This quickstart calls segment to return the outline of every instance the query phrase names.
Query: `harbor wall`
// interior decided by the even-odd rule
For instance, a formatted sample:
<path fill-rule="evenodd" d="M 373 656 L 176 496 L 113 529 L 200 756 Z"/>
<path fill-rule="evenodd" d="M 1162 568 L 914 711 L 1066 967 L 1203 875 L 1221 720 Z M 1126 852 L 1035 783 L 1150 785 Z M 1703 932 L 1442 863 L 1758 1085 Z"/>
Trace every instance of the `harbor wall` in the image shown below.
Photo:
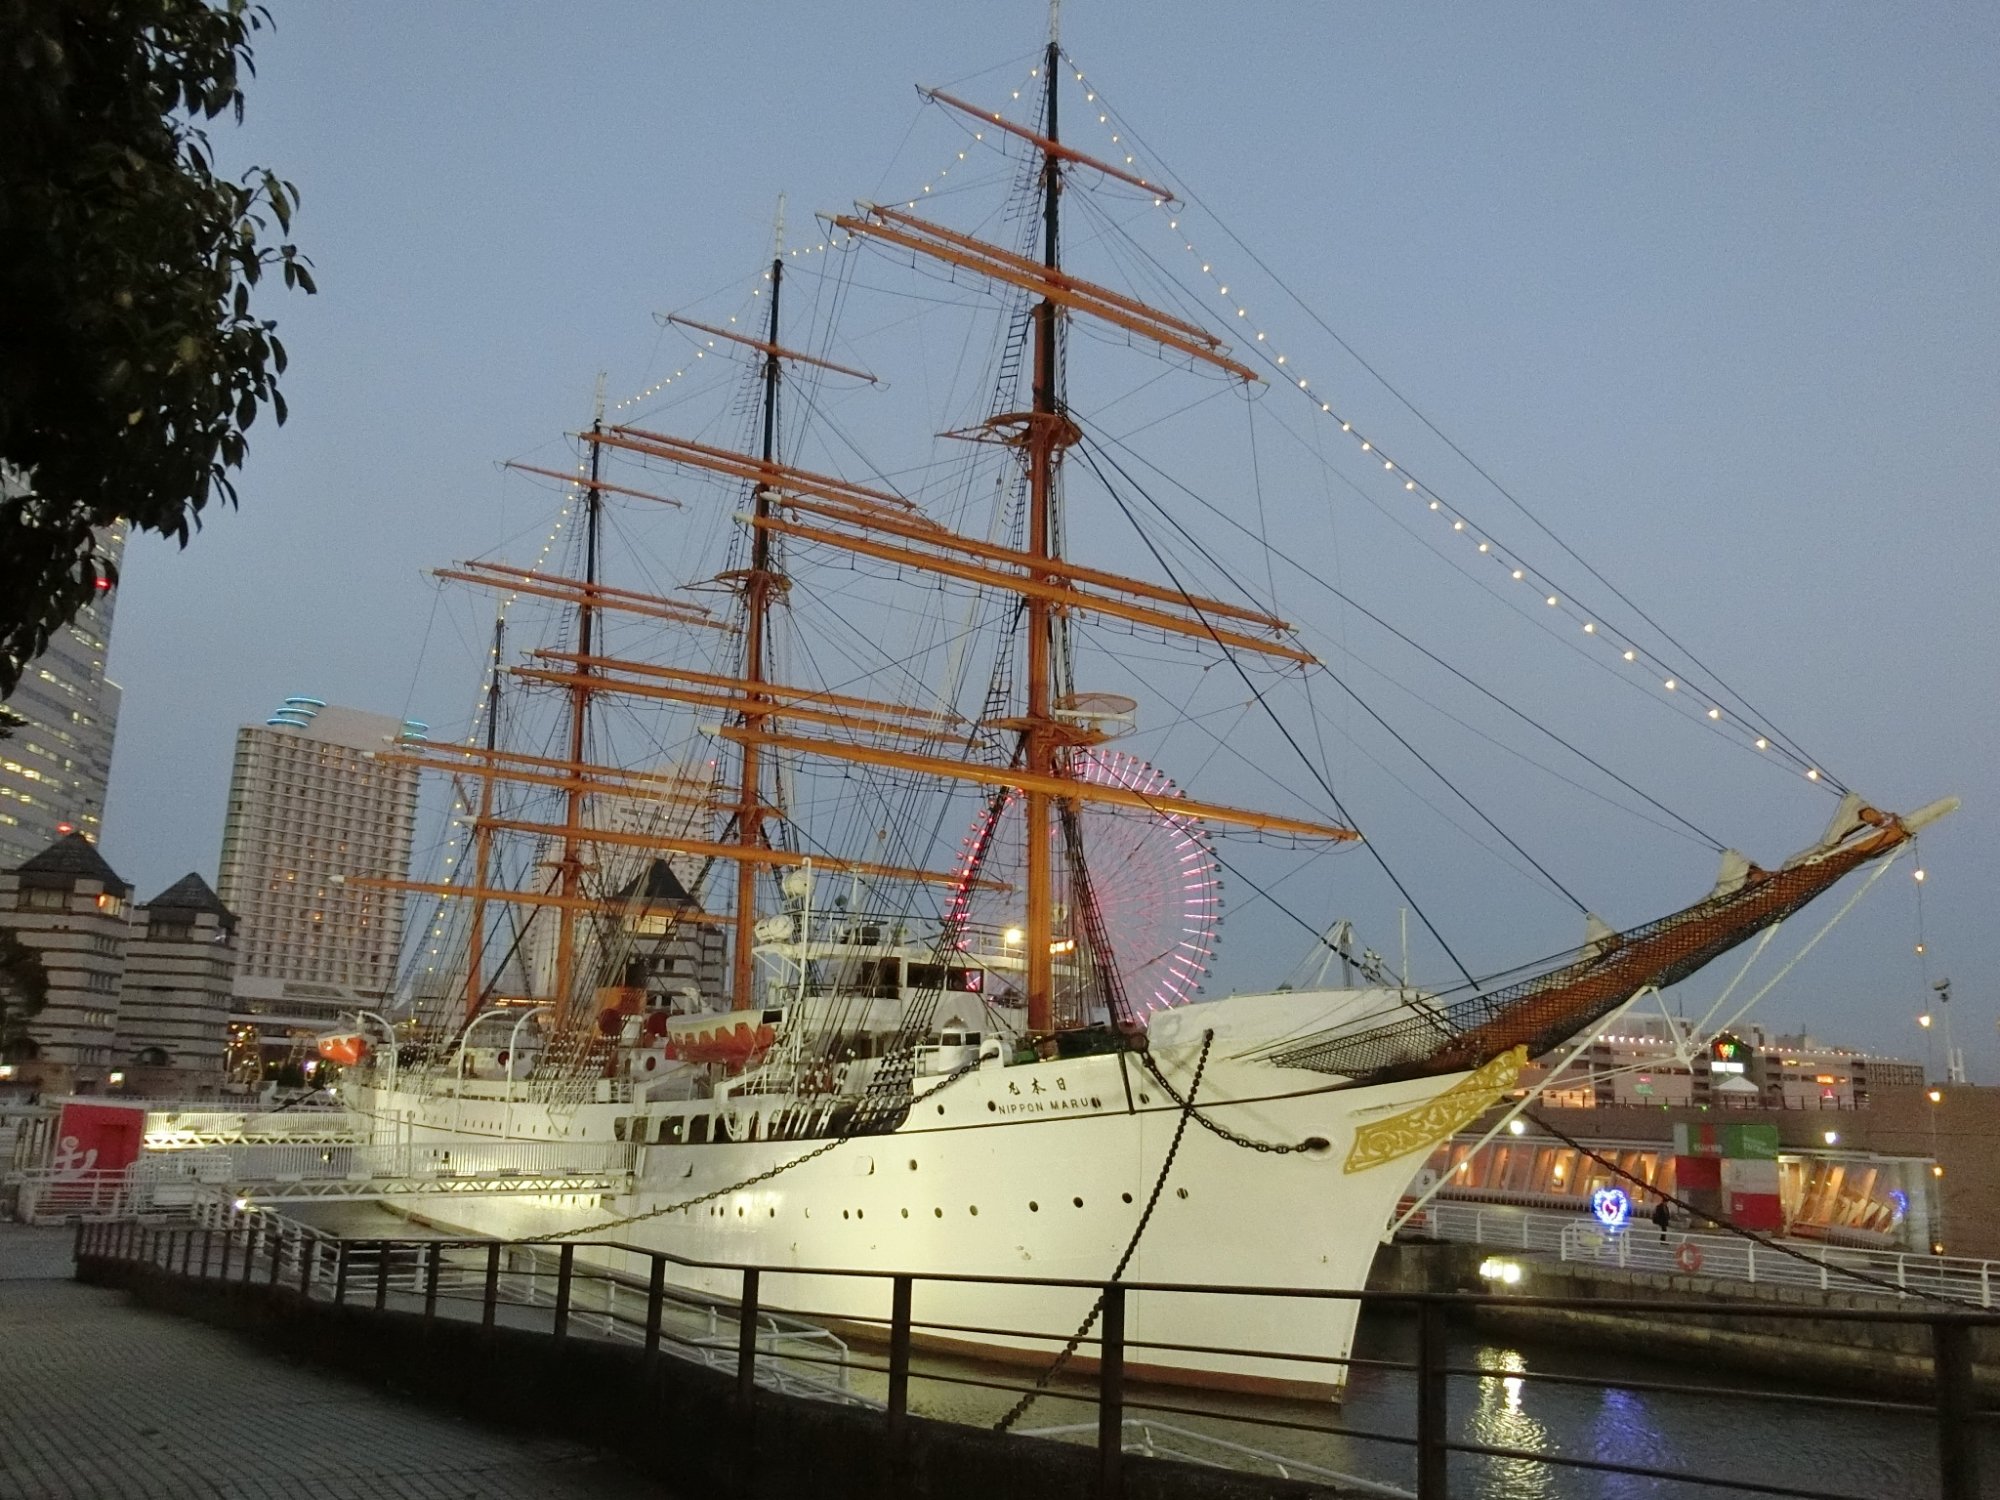
<path fill-rule="evenodd" d="M 1505 1336 L 1581 1344 L 1626 1356 L 1763 1374 L 1795 1382 L 1923 1401 L 1932 1396 L 1931 1334 L 1925 1325 L 1752 1316 L 1753 1307 L 1922 1312 L 1963 1308 L 1791 1286 L 1752 1286 L 1685 1275 L 1627 1271 L 1548 1260 L 1481 1245 L 1411 1241 L 1383 1246 L 1370 1278 L 1371 1290 L 1496 1293 L 1497 1287 L 1478 1273 L 1482 1262 L 1494 1256 L 1520 1264 L 1524 1276 L 1505 1291 L 1567 1304 L 1556 1308 L 1487 1304 L 1472 1313 L 1477 1325 Z M 2000 1328 L 1973 1329 L 1975 1389 L 1983 1402 L 2000 1403 Z M 1687 1303 L 1687 1311 L 1668 1314 L 1594 1311 L 1591 1304 L 1621 1299 Z"/>
<path fill-rule="evenodd" d="M 890 1495 L 915 1500 L 1006 1500 L 1010 1497 L 1088 1496 L 1095 1491 L 1098 1458 L 1093 1448 L 909 1416 L 901 1445 L 891 1447 L 884 1412 L 758 1390 L 748 1412 L 736 1399 L 734 1377 L 672 1357 L 650 1361 L 635 1347 L 507 1327 L 310 1301 L 288 1288 L 185 1278 L 150 1266 L 85 1256 L 76 1264 L 78 1281 L 125 1290 L 143 1304 L 233 1330 L 285 1356 L 314 1362 L 482 1422 L 546 1431 L 608 1450 L 682 1494 L 711 1493 L 750 1500 L 875 1500 Z M 1329 1500 L 1339 1492 L 1299 1481 L 1250 1475 L 1129 1454 L 1124 1457 L 1124 1494 L 1132 1500 Z"/>

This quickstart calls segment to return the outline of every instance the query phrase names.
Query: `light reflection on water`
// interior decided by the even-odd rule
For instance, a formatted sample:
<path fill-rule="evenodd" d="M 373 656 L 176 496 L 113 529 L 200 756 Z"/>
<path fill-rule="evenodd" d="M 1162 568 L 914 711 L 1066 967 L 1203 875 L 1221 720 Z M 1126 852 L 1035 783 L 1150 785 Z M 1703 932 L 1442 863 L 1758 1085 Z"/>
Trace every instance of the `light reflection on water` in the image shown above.
<path fill-rule="evenodd" d="M 1747 1374 L 1574 1344 L 1497 1339 L 1473 1329 L 1453 1329 L 1448 1340 L 1449 1364 L 1493 1371 L 1492 1375 L 1450 1377 L 1447 1398 L 1453 1439 L 1556 1455 L 1893 1500 L 1937 1492 L 1936 1428 L 1927 1415 L 1759 1403 L 1720 1388 L 1793 1392 L 1797 1387 Z M 1146 1400 L 1203 1409 L 1208 1415 L 1166 1414 L 1157 1421 L 1350 1475 L 1413 1490 L 1414 1458 L 1410 1448 L 1337 1435 L 1288 1431 L 1247 1419 L 1276 1419 L 1414 1436 L 1414 1382 L 1407 1372 L 1357 1368 L 1342 1406 L 1187 1391 L 1132 1388 L 1128 1417 L 1149 1422 Z M 1487 1500 L 1713 1500 L 1730 1492 L 1705 1485 L 1566 1468 L 1527 1459 L 1455 1454 L 1450 1457 L 1452 1493 Z M 972 1367 L 920 1353 L 911 1394 L 913 1410 L 958 1421 L 988 1425 L 1009 1402 L 1005 1395 L 927 1381 L 925 1369 L 965 1374 Z M 1076 1424 L 1076 1441 L 1089 1441 L 1096 1422 L 1085 1379 L 1062 1380 L 1020 1425 L 1023 1430 Z M 1370 1315 L 1357 1338 L 1356 1358 L 1406 1362 L 1415 1356 L 1414 1326 L 1408 1318 Z M 1536 1373 L 1675 1383 L 1711 1388 L 1680 1395 L 1552 1383 L 1533 1378 Z M 1983 1471 L 2000 1474 L 2000 1424 L 1987 1424 Z M 1019 1381 L 1019 1369 L 998 1376 Z"/>
<path fill-rule="evenodd" d="M 1557 1455 L 1894 1500 L 1937 1491 L 1936 1429 L 1928 1415 L 1763 1403 L 1719 1388 L 1795 1393 L 1797 1386 L 1747 1373 L 1571 1344 L 1499 1340 L 1472 1329 L 1455 1329 L 1449 1340 L 1449 1363 L 1496 1371 L 1493 1376 L 1452 1378 L 1447 1396 L 1454 1438 Z M 1710 1486 L 1560 1467 L 1519 1459 L 1454 1454 L 1451 1461 L 1454 1491 L 1496 1500 L 1650 1500 L 1727 1494 Z M 1415 1406 L 1409 1376 L 1361 1370 L 1335 1420 L 1342 1425 L 1412 1432 Z M 1364 1322 L 1356 1353 L 1366 1357 L 1402 1361 L 1415 1357 L 1414 1331 L 1408 1319 L 1380 1318 Z M 1528 1372 L 1707 1386 L 1716 1393 L 1671 1394 L 1538 1382 Z M 1408 1485 L 1413 1477 L 1409 1459 L 1375 1450 L 1354 1452 L 1351 1473 Z M 2000 1434 L 1988 1427 L 1983 1454 L 1984 1471 L 2000 1473 Z"/>
<path fill-rule="evenodd" d="M 1525 1381 L 1519 1372 L 1476 1381 L 1476 1401 L 1465 1422 L 1461 1436 L 1475 1442 L 1542 1452 L 1550 1450 L 1553 1440 L 1541 1421 L 1526 1410 Z M 1487 1481 L 1505 1486 L 1508 1493 L 1524 1500 L 1552 1500 L 1558 1493 L 1552 1486 L 1550 1466 L 1526 1459 L 1491 1458 L 1484 1460 Z M 1527 1369 L 1526 1360 L 1516 1351 L 1504 1350 L 1494 1358 L 1478 1361 L 1486 1368 L 1518 1372 Z"/>

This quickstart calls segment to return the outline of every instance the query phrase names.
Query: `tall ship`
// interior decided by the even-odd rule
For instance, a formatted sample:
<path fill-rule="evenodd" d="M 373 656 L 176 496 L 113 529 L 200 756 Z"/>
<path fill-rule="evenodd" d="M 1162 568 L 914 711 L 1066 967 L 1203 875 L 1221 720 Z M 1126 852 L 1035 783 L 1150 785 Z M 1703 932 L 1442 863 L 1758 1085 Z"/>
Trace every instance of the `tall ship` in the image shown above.
<path fill-rule="evenodd" d="M 442 576 L 498 603 L 474 727 L 463 741 L 385 744 L 379 755 L 436 773 L 452 801 L 451 843 L 433 880 L 375 880 L 430 911 L 408 1008 L 325 1044 L 346 1066 L 340 1096 L 373 1142 L 445 1159 L 497 1142 L 612 1150 L 630 1167 L 610 1192 L 451 1194 L 401 1206 L 471 1234 L 578 1240 L 581 1254 L 638 1273 L 635 1251 L 763 1268 L 763 1301 L 866 1323 L 880 1288 L 787 1271 L 846 1267 L 1141 1282 L 1359 1289 L 1395 1206 L 1433 1146 L 1509 1095 L 1522 1064 L 1775 926 L 1861 867 L 1894 855 L 1950 801 L 1901 816 L 1872 807 L 1667 647 L 1572 604 L 1546 572 L 1376 445 L 1222 294 L 1200 304 L 1133 244 L 1155 220 L 1182 250 L 1177 190 L 1132 153 L 1085 71 L 1052 39 L 1013 85 L 924 90 L 923 122 L 945 165 L 915 191 L 826 216 L 731 288 L 735 308 L 662 317 L 675 374 L 594 416 L 565 458 L 516 462 L 560 507 L 539 557 L 459 562 Z M 1537 592 L 1583 648 L 1642 677 L 1689 721 L 1833 793 L 1832 823 L 1800 854 L 1763 866 L 1725 849 L 1715 887 L 1669 915 L 1619 930 L 1590 916 L 1573 950 L 1441 989 L 1333 937 L 1312 982 L 1210 998 L 1227 876 L 1266 904 L 1326 909 L 1336 854 L 1404 886 L 1345 811 L 1310 701 L 1340 679 L 1278 607 L 1273 569 L 1243 567 L 1244 539 L 1285 558 L 1246 498 L 1211 505 L 1175 477 L 1201 417 L 1278 402 L 1390 503 L 1463 542 L 1467 565 Z M 1137 1374 L 1224 1386 L 1338 1389 L 1355 1303 L 1136 1292 L 1126 1314 Z M 933 1282 L 916 1314 L 937 1338 L 1025 1359 L 1089 1318 L 1088 1290 Z M 910 411 L 932 417 L 914 461 L 875 458 Z M 673 1262 L 674 1282 L 726 1298 L 736 1275 Z"/>

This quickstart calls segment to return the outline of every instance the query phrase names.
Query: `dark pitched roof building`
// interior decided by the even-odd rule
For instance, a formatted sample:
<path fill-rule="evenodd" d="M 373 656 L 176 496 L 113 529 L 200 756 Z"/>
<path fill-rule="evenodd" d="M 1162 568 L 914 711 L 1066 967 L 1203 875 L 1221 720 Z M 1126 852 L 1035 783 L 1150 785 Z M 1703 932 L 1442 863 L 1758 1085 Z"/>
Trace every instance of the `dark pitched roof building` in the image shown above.
<path fill-rule="evenodd" d="M 16 867 L 22 887 L 72 884 L 79 879 L 96 880 L 106 889 L 121 897 L 129 896 L 132 887 L 117 875 L 90 841 L 81 832 L 72 832 Z"/>

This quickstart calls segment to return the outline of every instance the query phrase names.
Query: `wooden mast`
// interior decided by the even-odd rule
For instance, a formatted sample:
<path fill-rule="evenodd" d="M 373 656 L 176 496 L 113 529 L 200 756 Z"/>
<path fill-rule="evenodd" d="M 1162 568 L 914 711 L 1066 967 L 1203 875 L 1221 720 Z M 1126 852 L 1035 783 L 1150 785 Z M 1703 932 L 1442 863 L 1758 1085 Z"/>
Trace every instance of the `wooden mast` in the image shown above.
<path fill-rule="evenodd" d="M 555 1029 L 559 1035 L 571 1019 L 575 962 L 575 924 L 582 896 L 584 788 L 574 785 L 567 791 L 560 858 L 557 862 L 558 891 L 566 903 L 557 907 L 557 941 L 554 983 Z M 599 481 L 602 447 L 591 444 L 588 483 L 584 493 L 585 517 L 584 576 L 577 599 L 580 655 L 587 658 L 594 654 L 599 560 L 599 537 L 602 496 Z M 578 670 L 579 681 L 570 689 L 569 758 L 572 763 L 584 762 L 592 674 L 588 667 Z M 604 422 L 601 378 L 592 425 L 593 434 L 601 432 Z"/>
<path fill-rule="evenodd" d="M 1045 295 L 1034 311 L 1034 367 L 1031 419 L 1027 426 L 1030 518 L 1029 552 L 1039 560 L 1056 556 L 1054 531 L 1055 479 L 1068 426 L 1061 414 L 1060 362 L 1057 302 Z M 1032 785 L 1023 792 L 1026 821 L 1026 994 L 1028 1031 L 1035 1036 L 1053 1029 L 1053 876 L 1051 844 L 1055 798 Z M 1039 593 L 1028 596 L 1028 701 L 1023 732 L 1025 766 L 1032 776 L 1047 777 L 1057 773 L 1053 710 L 1054 630 L 1058 615 L 1051 600 Z M 1052 273 L 1059 269 L 1060 156 L 1054 151 L 1043 152 L 1043 265 Z M 1046 137 L 1059 143 L 1057 70 L 1060 50 L 1053 36 L 1046 49 Z M 1053 574 L 1044 574 L 1036 581 L 1055 582 Z"/>
<path fill-rule="evenodd" d="M 579 613 L 578 649 L 535 653 L 563 668 L 515 667 L 517 675 L 566 690 L 570 711 L 566 758 L 526 756 L 472 747 L 428 747 L 409 763 L 481 777 L 480 846 L 474 901 L 509 899 L 557 910 L 557 1024 L 574 1024 L 577 913 L 596 909 L 582 891 L 587 849 L 611 842 L 585 820 L 588 797 L 661 779 L 585 760 L 589 701 L 605 691 L 727 711 L 722 737 L 738 748 L 737 776 L 714 789 L 733 826 L 713 843 L 670 841 L 737 866 L 734 913 L 713 920 L 734 931 L 729 1000 L 736 1010 L 756 1005 L 754 950 L 758 871 L 787 862 L 768 837 L 770 821 L 785 816 L 763 796 L 767 765 L 778 751 L 1018 787 L 1028 822 L 1024 961 L 1029 1032 L 1046 1033 L 1057 1025 L 1054 955 L 1061 919 L 1055 851 L 1068 807 L 1110 795 L 1077 782 L 1067 752 L 1093 739 L 1060 716 L 1069 683 L 1064 634 L 1071 614 L 1089 611 L 1140 629 L 1310 665 L 1314 657 L 1288 642 L 1289 625 L 1264 611 L 1065 561 L 1058 485 L 1063 454 L 1080 436 L 1063 400 L 1063 318 L 1081 312 L 1173 356 L 1247 382 L 1259 378 L 1213 334 L 1116 291 L 1072 277 L 1060 268 L 1060 198 L 1070 164 L 1137 181 L 1060 143 L 1057 81 L 1060 48 L 1048 45 L 1044 133 L 1007 126 L 1041 153 L 1041 254 L 1021 255 L 885 205 L 834 218 L 837 227 L 1025 290 L 1034 302 L 1030 409 L 988 419 L 981 438 L 1021 448 L 1028 483 L 1029 535 L 1020 551 L 964 536 L 928 517 L 906 496 L 798 468 L 778 458 L 777 404 L 785 359 L 872 381 L 872 375 L 779 345 L 782 255 L 770 263 L 771 310 L 762 340 L 676 316 L 668 319 L 762 357 L 762 441 L 759 456 L 604 421 L 602 391 L 590 429 L 591 458 L 583 492 L 586 543 L 580 579 L 489 563 L 466 563 L 439 576 L 573 604 Z M 950 733 L 954 715 L 777 683 L 770 674 L 769 612 L 787 587 L 775 555 L 779 536 L 1018 595 L 1027 620 L 1024 713 L 992 724 L 1021 735 L 1014 768 L 974 767 L 902 747 Z M 742 625 L 734 626 L 695 601 L 609 587 L 599 581 L 601 509 L 607 493 L 676 505 L 668 496 L 611 482 L 601 474 L 606 448 L 751 484 L 749 566 L 715 580 L 733 584 L 745 603 Z M 741 667 L 734 678 L 651 666 L 599 654 L 599 610 L 744 634 Z M 510 898 L 490 888 L 490 835 L 501 830 L 555 838 L 554 889 Z M 540 784 L 567 794 L 561 824 L 508 823 L 491 815 L 494 781 Z M 1354 838 L 1352 829 L 1175 800 L 1191 816 L 1213 816 L 1298 837 Z M 900 879 L 935 879 L 934 871 L 830 861 L 829 866 Z M 774 732 L 785 719 L 839 731 L 834 740 Z M 475 1006 L 481 985 L 470 977 L 466 1003 Z"/>
<path fill-rule="evenodd" d="M 481 778 L 478 810 L 474 825 L 475 880 L 468 948 L 468 968 L 465 999 L 465 1020 L 468 1025 L 477 1013 L 484 992 L 483 975 L 486 914 L 484 897 L 476 893 L 489 888 L 493 805 L 495 778 Z M 484 747 L 489 758 L 497 754 L 497 726 L 502 688 L 502 657 L 505 623 L 504 614 L 496 614 L 493 640 Z"/>
<path fill-rule="evenodd" d="M 758 866 L 754 856 L 764 841 L 765 808 L 761 788 L 762 766 L 761 745 L 748 739 L 740 745 L 739 798 L 735 815 L 737 843 L 745 854 L 736 861 L 736 900 L 732 963 L 731 1004 L 735 1010 L 751 1009 L 756 1003 L 753 947 Z M 777 581 L 772 570 L 773 543 L 770 531 L 761 525 L 751 527 L 751 562 L 744 584 L 746 611 L 741 689 L 746 699 L 737 721 L 744 730 L 761 728 L 761 686 L 765 681 L 766 619 Z M 777 401 L 781 370 L 778 336 L 783 257 L 774 253 L 770 273 L 770 312 L 764 355 L 761 460 L 767 466 L 775 464 Z M 770 519 L 773 501 L 768 483 L 754 480 L 752 514 L 759 520 Z"/>

